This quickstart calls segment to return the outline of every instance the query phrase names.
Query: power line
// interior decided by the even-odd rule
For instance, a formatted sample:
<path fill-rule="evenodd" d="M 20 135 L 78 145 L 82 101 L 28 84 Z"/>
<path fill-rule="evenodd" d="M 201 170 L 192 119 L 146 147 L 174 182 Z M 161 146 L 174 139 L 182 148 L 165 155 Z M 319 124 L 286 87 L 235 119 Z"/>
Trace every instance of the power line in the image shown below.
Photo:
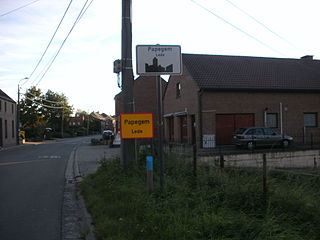
<path fill-rule="evenodd" d="M 77 23 L 78 23 L 93 1 L 93 0 L 87 5 L 87 4 L 89 0 L 86 0 L 86 1 L 81 10 L 74 23 L 66 37 L 60 46 L 57 52 L 54 57 L 53 57 L 51 61 L 47 66 L 48 66 L 44 73 L 40 79 L 35 86 L 38 86 L 39 84 L 42 80 L 51 67 L 54 62 L 56 58 L 59 54 L 66 41 L 70 35 Z"/>
<path fill-rule="evenodd" d="M 27 99 L 33 102 L 34 103 L 47 108 L 58 109 L 64 109 L 65 107 L 64 106 L 60 107 L 51 106 L 41 103 L 38 102 L 34 99 L 30 98 L 26 96 L 26 100 Z"/>
<path fill-rule="evenodd" d="M 225 23 L 229 25 L 237 30 L 242 33 L 256 41 L 262 45 L 283 56 L 285 56 L 284 54 L 271 46 L 258 39 L 252 35 L 245 31 L 228 21 L 222 17 L 213 12 L 213 11 L 198 3 L 194 0 L 191 0 L 191 2 L 192 2 L 199 7 L 213 15 Z"/>
<path fill-rule="evenodd" d="M 29 79 L 30 79 L 36 70 L 43 59 L 44 55 L 48 52 L 47 51 L 51 44 L 54 38 L 62 23 L 71 5 L 73 1 L 74 0 L 70 0 L 70 1 L 64 13 L 62 18 L 59 23 L 56 29 L 47 46 L 41 57 L 33 70 L 29 77 Z"/>
<path fill-rule="evenodd" d="M 229 0 L 224 0 L 226 1 L 234 7 L 250 18 L 264 28 L 277 37 L 288 44 L 293 47 L 297 50 L 301 51 L 301 50 L 289 41 L 275 32 L 264 24 L 251 15 L 247 12 L 242 9 L 231 1 Z"/>
<path fill-rule="evenodd" d="M 59 105 L 63 105 L 66 103 L 62 102 L 57 102 L 49 100 L 42 98 L 39 96 L 37 96 L 29 92 L 25 94 L 28 94 L 34 97 L 35 98 L 37 98 L 42 101 L 46 101 L 46 102 L 55 104 Z"/>
<path fill-rule="evenodd" d="M 2 17 L 12 13 L 26 7 L 35 3 L 41 0 L 36 0 L 27 4 L 17 8 L 5 13 L 0 15 L 0 17 Z"/>

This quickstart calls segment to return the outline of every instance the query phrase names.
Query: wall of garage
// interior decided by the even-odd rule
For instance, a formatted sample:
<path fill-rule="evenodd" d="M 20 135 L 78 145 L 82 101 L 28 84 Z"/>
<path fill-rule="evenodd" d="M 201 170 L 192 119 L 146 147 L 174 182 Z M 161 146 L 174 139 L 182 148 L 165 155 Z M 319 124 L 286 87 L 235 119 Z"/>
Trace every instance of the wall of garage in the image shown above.
<path fill-rule="evenodd" d="M 265 112 L 270 113 L 276 113 L 278 117 L 278 126 L 274 130 L 280 133 L 280 115 L 282 116 L 282 125 L 283 133 L 294 136 L 302 133 L 304 126 L 304 113 L 312 112 L 320 116 L 320 111 L 319 107 L 320 97 L 319 93 L 287 92 L 261 92 L 217 91 L 206 91 L 202 96 L 202 116 L 203 121 L 202 128 L 202 133 L 215 134 L 217 144 L 230 144 L 232 134 L 238 127 L 260 126 L 264 126 L 264 116 Z M 280 112 L 280 106 L 282 106 L 282 111 Z M 320 126 L 318 117 L 318 128 Z"/>

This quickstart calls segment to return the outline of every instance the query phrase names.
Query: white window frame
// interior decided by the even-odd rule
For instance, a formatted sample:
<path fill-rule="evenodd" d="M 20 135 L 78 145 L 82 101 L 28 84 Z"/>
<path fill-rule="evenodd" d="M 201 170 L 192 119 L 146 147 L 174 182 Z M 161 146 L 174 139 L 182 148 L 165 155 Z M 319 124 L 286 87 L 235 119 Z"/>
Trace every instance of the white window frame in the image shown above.
<path fill-rule="evenodd" d="M 274 128 L 278 128 L 278 114 L 276 113 L 267 113 L 266 116 L 266 127 Z"/>
<path fill-rule="evenodd" d="M 307 113 L 304 113 L 304 127 L 318 127 L 318 117 L 316 112 L 311 112 Z"/>

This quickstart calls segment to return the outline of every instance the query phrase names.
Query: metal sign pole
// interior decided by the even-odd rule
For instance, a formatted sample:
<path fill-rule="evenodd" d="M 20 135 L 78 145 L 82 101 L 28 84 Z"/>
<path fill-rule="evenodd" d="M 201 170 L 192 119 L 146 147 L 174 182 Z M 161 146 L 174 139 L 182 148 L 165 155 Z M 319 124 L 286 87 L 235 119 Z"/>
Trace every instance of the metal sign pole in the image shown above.
<path fill-rule="evenodd" d="M 164 168 L 163 149 L 163 107 L 162 96 L 162 92 L 161 75 L 157 75 L 156 77 L 157 85 L 157 90 L 158 110 L 158 158 L 160 166 L 160 185 L 161 191 L 164 187 Z"/>
<path fill-rule="evenodd" d="M 161 190 L 163 189 L 165 184 L 164 175 L 164 155 L 163 146 L 164 136 L 163 105 L 163 99 L 162 84 L 161 75 L 181 75 L 182 73 L 181 63 L 182 59 L 181 54 L 181 47 L 177 45 L 136 45 L 137 67 L 137 74 L 143 76 L 156 76 L 158 115 L 157 119 L 158 125 L 158 143 L 157 147 L 158 149 L 157 153 L 159 161 L 160 167 L 160 186 Z"/>

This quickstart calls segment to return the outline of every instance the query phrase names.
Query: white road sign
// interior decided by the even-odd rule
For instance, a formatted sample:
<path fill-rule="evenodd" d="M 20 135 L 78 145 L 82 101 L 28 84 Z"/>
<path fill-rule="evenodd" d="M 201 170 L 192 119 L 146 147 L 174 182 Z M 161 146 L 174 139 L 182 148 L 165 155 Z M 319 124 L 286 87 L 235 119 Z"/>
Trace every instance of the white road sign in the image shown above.
<path fill-rule="evenodd" d="M 157 75 L 182 75 L 181 60 L 181 47 L 177 45 L 137 45 L 136 48 L 137 72 L 138 75 L 156 76 Z"/>

